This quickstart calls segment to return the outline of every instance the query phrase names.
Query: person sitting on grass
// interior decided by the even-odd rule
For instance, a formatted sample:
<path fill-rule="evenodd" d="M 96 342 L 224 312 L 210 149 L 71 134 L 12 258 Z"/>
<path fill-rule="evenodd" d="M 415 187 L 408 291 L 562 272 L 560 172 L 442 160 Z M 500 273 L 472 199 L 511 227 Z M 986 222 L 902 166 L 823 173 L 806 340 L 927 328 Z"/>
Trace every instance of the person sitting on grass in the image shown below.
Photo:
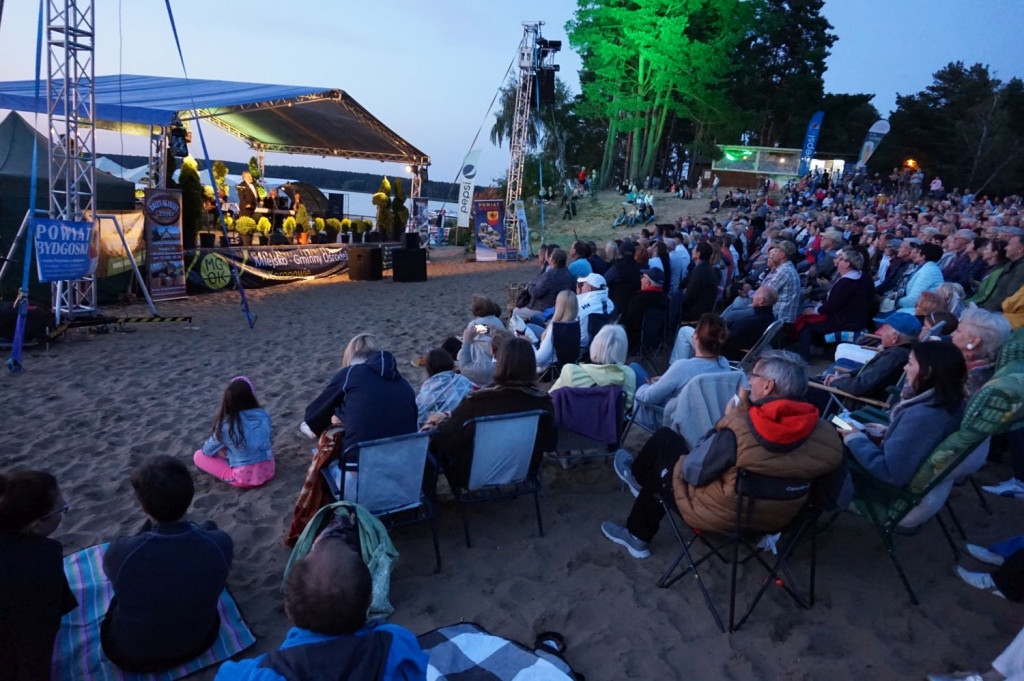
<path fill-rule="evenodd" d="M 285 613 L 294 625 L 279 648 L 256 658 L 224 662 L 218 671 L 214 681 L 332 681 L 340 679 L 379 679 L 383 681 L 422 681 L 426 679 L 427 657 L 410 631 L 395 624 L 368 624 L 366 615 L 372 600 L 372 579 L 358 549 L 358 530 L 348 517 L 327 526 L 317 539 L 311 551 L 291 569 L 285 591 Z"/>
<path fill-rule="evenodd" d="M 103 570 L 112 587 L 113 597 L 101 625 L 101 642 L 104 653 L 113 664 L 128 672 L 141 673 L 158 672 L 186 663 L 206 651 L 217 640 L 221 624 L 217 604 L 226 583 L 233 556 L 232 538 L 209 521 L 199 524 L 184 519 L 194 495 L 193 481 L 185 465 L 168 455 L 151 457 L 131 472 L 131 483 L 137 500 L 147 519 L 138 535 L 113 539 L 103 557 Z"/>
<path fill-rule="evenodd" d="M 763 353 L 748 376 L 751 402 L 745 406 L 732 401 L 713 431 L 690 452 L 683 437 L 667 427 L 656 431 L 636 458 L 622 449 L 615 456 L 614 469 L 636 498 L 625 525 L 607 521 L 602 523 L 601 532 L 611 541 L 624 547 L 636 559 L 648 558 L 650 545 L 666 509 L 658 499 L 677 506 L 685 524 L 697 531 L 732 532 L 736 522 L 736 479 L 740 468 L 762 475 L 816 480 L 838 470 L 843 460 L 842 445 L 832 426 L 820 420 L 818 409 L 803 400 L 808 380 L 807 364 L 794 353 L 774 350 Z M 758 532 L 774 533 L 789 524 L 806 503 L 806 497 L 785 501 L 759 501 L 747 518 L 747 525 Z M 841 485 L 832 480 L 828 490 L 838 492 Z"/>
<path fill-rule="evenodd" d="M 416 399 L 418 417 L 417 421 L 418 427 L 422 429 L 430 413 L 452 411 L 465 395 L 472 390 L 473 385 L 469 379 L 454 371 L 455 366 L 451 355 L 442 348 L 432 349 L 427 355 L 425 367 L 428 378 L 422 385 Z"/>

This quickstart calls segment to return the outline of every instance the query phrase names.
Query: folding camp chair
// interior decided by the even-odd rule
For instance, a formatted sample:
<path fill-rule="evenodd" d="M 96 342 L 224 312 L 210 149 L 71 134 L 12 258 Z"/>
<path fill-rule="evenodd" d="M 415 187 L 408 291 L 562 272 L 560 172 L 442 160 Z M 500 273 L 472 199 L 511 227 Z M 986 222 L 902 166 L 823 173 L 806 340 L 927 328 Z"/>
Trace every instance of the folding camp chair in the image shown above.
<path fill-rule="evenodd" d="M 433 501 L 423 490 L 424 473 L 430 472 L 436 481 L 436 467 L 427 468 L 429 432 L 419 432 L 410 434 L 380 439 L 356 444 L 346 448 L 341 462 L 335 461 L 323 469 L 323 475 L 335 500 L 345 500 L 359 504 L 379 518 L 390 528 L 425 521 L 429 522 L 434 546 L 437 573 L 442 567 L 435 519 L 436 509 Z M 352 462 L 358 460 L 358 472 L 349 480 L 345 479 L 346 462 Z M 396 522 L 395 517 L 406 512 L 416 512 L 412 518 Z"/>
<path fill-rule="evenodd" d="M 624 433 L 625 394 L 620 386 L 599 386 L 587 388 L 564 387 L 552 392 L 557 433 L 556 451 L 560 453 L 558 459 L 566 461 L 611 456 L 618 450 Z M 562 451 L 569 453 L 561 456 Z"/>
<path fill-rule="evenodd" d="M 716 624 L 723 633 L 737 631 L 751 615 L 770 585 L 778 583 L 798 605 L 807 610 L 813 606 L 817 548 L 815 526 L 819 513 L 808 503 L 790 524 L 782 530 L 783 538 L 776 546 L 778 553 L 772 563 L 762 557 L 755 544 L 765 532 L 751 529 L 750 524 L 758 501 L 782 501 L 799 499 L 811 493 L 812 481 L 796 478 L 781 478 L 766 476 L 739 469 L 736 480 L 737 504 L 735 525 L 731 533 L 721 536 L 722 541 L 716 543 L 713 533 L 693 531 L 693 537 L 688 541 L 684 539 L 676 522 L 678 512 L 674 504 L 670 504 L 658 494 L 658 500 L 665 508 L 671 527 L 681 547 L 680 553 L 658 581 L 658 587 L 666 588 L 682 577 L 692 573 Z M 714 555 L 724 562 L 731 564 L 728 629 L 726 629 L 698 569 Z M 736 594 L 739 563 L 747 564 L 752 558 L 767 571 L 767 575 L 742 617 L 736 622 Z M 807 596 L 801 595 L 787 561 L 803 537 L 809 533 L 811 541 L 811 555 Z M 709 550 L 695 561 L 690 549 L 698 539 Z M 686 565 L 679 574 L 672 575 L 685 559 Z M 740 545 L 745 547 L 747 555 L 740 560 Z M 784 579 L 779 579 L 780 572 Z"/>
<path fill-rule="evenodd" d="M 668 309 L 664 307 L 653 307 L 646 310 L 642 319 L 640 341 L 640 351 L 641 363 L 646 365 L 652 375 L 661 373 L 657 368 L 658 355 L 666 348 L 666 341 Z"/>
<path fill-rule="evenodd" d="M 745 373 L 751 371 L 760 355 L 765 350 L 770 348 L 775 338 L 786 323 L 782 320 L 775 320 L 769 325 L 760 338 L 739 362 L 730 362 L 734 367 Z"/>
<path fill-rule="evenodd" d="M 612 313 L 592 313 L 586 316 L 587 321 L 588 341 L 587 346 L 584 350 L 581 357 L 581 361 L 590 363 L 589 348 L 595 337 L 604 326 L 613 322 L 618 317 L 617 313 Z"/>
<path fill-rule="evenodd" d="M 1013 360 L 1003 363 L 1001 356 L 1000 367 L 989 381 L 971 399 L 966 406 L 960 428 L 940 443 L 930 454 L 905 488 L 897 488 L 881 482 L 850 460 L 850 469 L 856 492 L 850 509 L 871 520 L 913 604 L 919 602 L 895 553 L 894 538 L 899 529 L 919 527 L 934 515 L 956 556 L 959 550 L 938 513 L 945 504 L 955 479 L 959 477 L 963 464 L 987 437 L 1024 427 L 1024 360 Z"/>
<path fill-rule="evenodd" d="M 533 454 L 541 418 L 548 414 L 541 409 L 523 412 L 479 417 L 466 421 L 462 427 L 473 429 L 473 447 L 468 484 L 463 488 L 449 478 L 454 496 L 461 506 L 466 545 L 471 547 L 466 504 L 501 498 L 516 497 L 522 494 L 533 494 L 539 534 L 543 537 L 543 528 L 539 500 L 541 485 L 539 471 L 530 472 Z"/>
<path fill-rule="evenodd" d="M 554 380 L 564 365 L 577 362 L 581 354 L 581 332 L 579 320 L 562 322 L 552 322 L 552 342 L 556 360 L 539 375 L 538 382 L 548 382 Z"/>

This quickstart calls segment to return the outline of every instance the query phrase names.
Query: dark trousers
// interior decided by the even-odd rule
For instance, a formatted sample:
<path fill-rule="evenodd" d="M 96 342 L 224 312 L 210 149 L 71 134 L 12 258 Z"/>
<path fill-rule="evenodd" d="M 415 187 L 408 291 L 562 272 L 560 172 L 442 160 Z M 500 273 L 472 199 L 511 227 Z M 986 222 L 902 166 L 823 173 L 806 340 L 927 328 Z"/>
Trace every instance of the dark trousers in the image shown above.
<path fill-rule="evenodd" d="M 626 527 L 633 536 L 645 542 L 649 542 L 657 532 L 665 509 L 658 501 L 659 497 L 668 505 L 674 504 L 672 474 L 679 457 L 689 452 L 686 442 L 682 436 L 668 428 L 663 427 L 657 430 L 634 460 L 632 467 L 633 475 L 642 487 L 627 519 Z"/>
<path fill-rule="evenodd" d="M 1019 602 L 1024 601 L 1024 550 L 1020 550 L 1011 555 L 992 575 L 993 580 L 1000 591 L 1012 602 Z"/>

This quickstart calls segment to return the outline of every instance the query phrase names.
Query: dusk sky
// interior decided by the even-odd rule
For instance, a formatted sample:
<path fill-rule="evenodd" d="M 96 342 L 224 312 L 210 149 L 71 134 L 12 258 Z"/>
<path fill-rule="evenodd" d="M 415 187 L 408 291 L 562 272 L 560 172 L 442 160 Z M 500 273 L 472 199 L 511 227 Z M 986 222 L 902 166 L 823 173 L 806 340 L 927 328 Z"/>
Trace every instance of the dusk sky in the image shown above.
<path fill-rule="evenodd" d="M 493 116 L 483 117 L 522 39 L 522 21 L 544 21 L 543 36 L 563 40 L 560 76 L 577 91 L 580 60 L 570 49 L 563 28 L 577 7 L 574 0 L 521 0 L 517 2 L 394 2 L 392 14 L 376 4 L 331 0 L 301 0 L 289 3 L 267 0 L 225 3 L 174 0 L 173 5 L 190 77 L 343 89 L 395 131 L 432 157 L 431 180 L 452 180 L 480 125 L 482 178 L 500 177 L 508 165 L 507 147 L 497 150 L 487 139 Z M 824 11 L 839 38 L 832 50 L 825 78 L 827 92 L 875 93 L 874 104 L 884 116 L 895 106 L 896 94 L 915 93 L 931 83 L 931 74 L 953 60 L 988 63 L 1001 80 L 1024 75 L 1024 54 L 1019 28 L 1024 25 L 1024 0 L 987 0 L 971 3 L 949 0 L 827 0 Z M 162 0 L 96 0 L 97 44 L 96 75 L 123 73 L 180 77 L 182 73 Z M 0 78 L 7 81 L 33 78 L 37 4 L 34 0 L 7 0 L 0 26 Z M 405 173 L 400 165 L 270 154 L 267 163 L 332 167 L 393 175 Z M 244 162 L 252 153 L 244 145 L 204 125 L 213 157 Z M 145 138 L 101 132 L 97 152 L 147 154 Z"/>

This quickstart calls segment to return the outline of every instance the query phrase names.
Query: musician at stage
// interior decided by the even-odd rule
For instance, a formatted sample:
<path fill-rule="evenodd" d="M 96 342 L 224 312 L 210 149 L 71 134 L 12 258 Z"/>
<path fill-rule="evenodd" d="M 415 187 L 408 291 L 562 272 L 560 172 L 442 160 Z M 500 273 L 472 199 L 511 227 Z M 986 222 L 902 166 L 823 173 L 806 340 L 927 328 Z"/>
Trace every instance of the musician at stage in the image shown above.
<path fill-rule="evenodd" d="M 273 230 L 279 230 L 286 215 L 289 207 L 289 201 L 287 197 L 279 195 L 278 188 L 269 189 L 268 195 L 263 201 L 263 207 L 269 211 L 268 218 L 271 221 Z"/>
<path fill-rule="evenodd" d="M 239 217 L 248 217 L 253 218 L 257 207 L 260 203 L 258 190 L 254 183 L 251 173 L 247 171 L 243 171 L 241 175 L 243 181 L 235 186 L 238 199 L 238 211 Z"/>

